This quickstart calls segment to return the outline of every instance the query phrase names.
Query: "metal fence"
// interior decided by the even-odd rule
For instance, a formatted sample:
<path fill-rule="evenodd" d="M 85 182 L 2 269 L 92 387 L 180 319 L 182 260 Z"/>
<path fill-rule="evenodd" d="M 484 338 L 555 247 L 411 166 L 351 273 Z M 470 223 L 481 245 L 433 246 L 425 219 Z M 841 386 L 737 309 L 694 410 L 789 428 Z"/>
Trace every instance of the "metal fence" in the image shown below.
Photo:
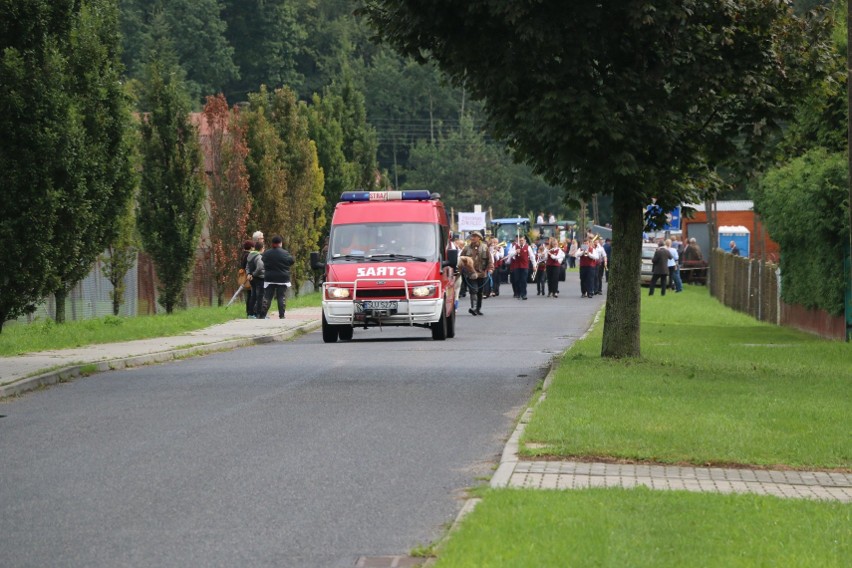
<path fill-rule="evenodd" d="M 123 279 L 125 289 L 118 315 L 123 317 L 166 313 L 164 309 L 158 302 L 158 281 L 155 266 L 150 256 L 140 251 L 135 262 Z M 113 287 L 104 274 L 102 261 L 98 260 L 93 266 L 89 274 L 73 288 L 66 299 L 66 321 L 83 320 L 113 315 L 113 303 L 110 294 Z M 181 307 L 207 307 L 219 305 L 210 250 L 200 246 L 196 252 L 192 274 L 185 291 Z M 7 324 L 26 323 L 54 318 L 56 307 L 55 298 L 51 295 L 38 305 L 36 311 Z M 235 267 L 233 283 L 226 287 L 223 297 L 223 303 L 227 303 L 237 288 Z M 310 281 L 301 286 L 300 293 L 309 293 L 314 289 Z M 288 297 L 293 295 L 292 289 L 288 289 Z"/>
<path fill-rule="evenodd" d="M 138 253 L 135 262 L 123 279 L 125 288 L 118 315 L 123 316 L 151 315 L 165 312 L 164 308 L 158 304 L 158 283 L 154 263 L 146 253 Z M 66 320 L 70 321 L 97 318 L 113 314 L 113 302 L 111 297 L 112 285 L 103 272 L 103 262 L 99 259 L 93 266 L 89 274 L 73 288 L 66 299 Z M 216 292 L 209 255 L 204 249 L 198 249 L 196 256 L 195 263 L 190 281 L 186 289 L 183 303 L 185 307 L 211 306 L 216 304 Z M 36 308 L 35 312 L 17 319 L 18 323 L 25 323 L 54 318 L 56 307 L 54 296 L 50 295 Z"/>

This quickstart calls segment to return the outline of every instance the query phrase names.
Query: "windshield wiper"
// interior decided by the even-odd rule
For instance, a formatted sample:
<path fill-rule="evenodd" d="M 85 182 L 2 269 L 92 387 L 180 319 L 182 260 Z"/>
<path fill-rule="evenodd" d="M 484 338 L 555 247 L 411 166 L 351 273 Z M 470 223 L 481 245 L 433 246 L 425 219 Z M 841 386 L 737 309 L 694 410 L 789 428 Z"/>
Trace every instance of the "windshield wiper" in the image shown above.
<path fill-rule="evenodd" d="M 377 254 L 372 254 L 367 258 L 374 259 L 401 260 L 425 262 L 428 260 L 424 257 L 404 254 L 394 253 L 379 253 Z"/>
<path fill-rule="evenodd" d="M 366 257 L 362 254 L 347 254 L 345 255 L 340 255 L 332 257 L 332 261 L 341 260 L 356 260 L 363 261 Z"/>

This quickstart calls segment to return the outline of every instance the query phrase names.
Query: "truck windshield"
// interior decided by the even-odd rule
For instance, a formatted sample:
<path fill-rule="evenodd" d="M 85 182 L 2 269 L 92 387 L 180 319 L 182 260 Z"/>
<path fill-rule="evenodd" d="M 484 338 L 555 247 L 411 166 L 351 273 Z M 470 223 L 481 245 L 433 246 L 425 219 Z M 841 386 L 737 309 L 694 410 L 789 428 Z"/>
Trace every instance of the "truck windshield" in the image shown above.
<path fill-rule="evenodd" d="M 403 259 L 410 257 L 430 261 L 439 259 L 439 226 L 431 223 L 404 223 L 378 223 L 335 225 L 331 229 L 329 248 L 329 260 L 351 261 L 362 257 L 366 260 L 385 261 L 394 260 L 394 255 Z"/>

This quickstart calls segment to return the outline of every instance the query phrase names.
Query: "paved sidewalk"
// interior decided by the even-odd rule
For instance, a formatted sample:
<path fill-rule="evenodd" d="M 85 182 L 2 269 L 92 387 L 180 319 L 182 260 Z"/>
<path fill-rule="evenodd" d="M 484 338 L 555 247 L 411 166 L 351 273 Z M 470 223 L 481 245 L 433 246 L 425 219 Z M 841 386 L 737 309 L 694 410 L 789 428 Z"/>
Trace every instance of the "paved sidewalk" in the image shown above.
<path fill-rule="evenodd" d="M 497 488 L 505 487 L 561 490 L 597 487 L 614 487 L 629 488 L 644 486 L 652 489 L 726 493 L 751 493 L 790 498 L 803 498 L 852 502 L 852 474 L 835 472 L 758 470 L 729 468 L 593 463 L 570 461 L 538 461 L 521 459 L 518 455 L 519 440 L 533 412 L 531 408 L 526 410 L 505 448 L 498 468 L 491 480 L 491 486 Z M 552 377 L 552 373 L 545 382 L 544 397 Z"/>
<path fill-rule="evenodd" d="M 44 385 L 54 384 L 95 370 L 104 371 L 148 364 L 290 338 L 295 335 L 315 330 L 320 326 L 321 307 L 288 309 L 285 320 L 278 320 L 276 314 L 271 314 L 268 320 L 237 319 L 221 324 L 176 336 L 88 346 L 84 347 L 39 352 L 13 357 L 0 357 L 0 398 L 25 392 Z"/>

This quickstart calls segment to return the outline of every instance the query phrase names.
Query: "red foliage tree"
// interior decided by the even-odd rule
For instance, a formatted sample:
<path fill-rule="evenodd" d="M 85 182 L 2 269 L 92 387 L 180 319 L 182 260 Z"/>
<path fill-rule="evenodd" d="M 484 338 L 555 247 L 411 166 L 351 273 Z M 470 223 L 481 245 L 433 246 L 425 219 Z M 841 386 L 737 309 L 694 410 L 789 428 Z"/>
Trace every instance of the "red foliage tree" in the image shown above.
<path fill-rule="evenodd" d="M 241 244 L 246 237 L 246 230 L 251 204 L 248 191 L 249 181 L 246 165 L 246 158 L 248 154 L 245 132 L 238 119 L 239 108 L 230 109 L 224 95 L 220 93 L 215 97 L 209 96 L 203 112 L 208 128 L 208 134 L 205 145 L 205 153 L 207 157 L 207 174 L 209 214 L 208 230 L 218 301 L 222 305 L 225 290 L 236 290 L 239 255 L 242 249 Z"/>

